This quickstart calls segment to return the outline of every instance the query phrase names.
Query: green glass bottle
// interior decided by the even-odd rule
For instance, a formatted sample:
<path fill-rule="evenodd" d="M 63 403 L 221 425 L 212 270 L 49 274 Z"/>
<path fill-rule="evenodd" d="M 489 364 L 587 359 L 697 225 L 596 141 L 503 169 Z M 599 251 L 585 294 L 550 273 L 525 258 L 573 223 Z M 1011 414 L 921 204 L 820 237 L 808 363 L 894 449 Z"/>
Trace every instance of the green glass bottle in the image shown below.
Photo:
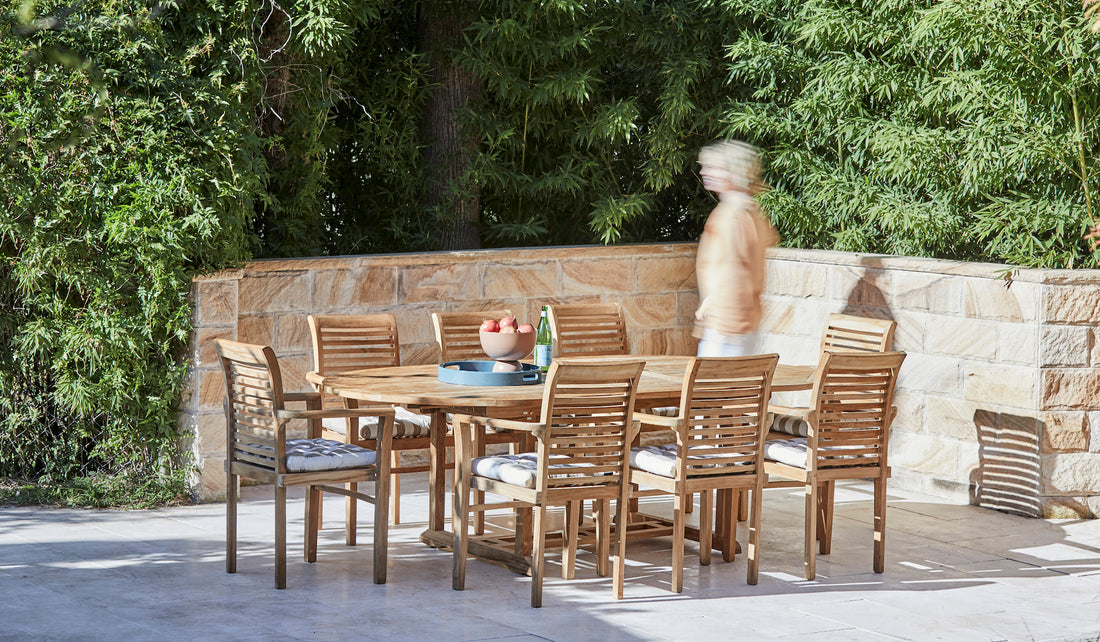
<path fill-rule="evenodd" d="M 535 349 L 535 363 L 544 373 L 548 371 L 552 358 L 553 340 L 548 318 L 547 306 L 543 305 L 541 309 L 541 314 L 539 323 L 537 327 Z"/>

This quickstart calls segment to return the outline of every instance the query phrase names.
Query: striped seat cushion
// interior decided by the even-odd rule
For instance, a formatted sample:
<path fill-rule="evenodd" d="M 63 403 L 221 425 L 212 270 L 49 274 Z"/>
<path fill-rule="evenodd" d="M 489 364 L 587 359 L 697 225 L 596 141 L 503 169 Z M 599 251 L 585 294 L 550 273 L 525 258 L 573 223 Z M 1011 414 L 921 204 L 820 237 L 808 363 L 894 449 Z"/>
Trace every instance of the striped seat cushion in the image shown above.
<path fill-rule="evenodd" d="M 326 439 L 289 439 L 286 443 L 286 470 L 293 473 L 338 470 L 371 466 L 375 463 L 376 455 L 374 451 L 357 446 Z M 250 444 L 273 455 L 270 460 L 274 460 L 274 447 L 260 444 Z"/>
<path fill-rule="evenodd" d="M 472 471 L 475 476 L 501 481 L 513 485 L 534 488 L 536 484 L 538 458 L 536 453 L 522 453 L 513 455 L 503 455 L 479 457 L 472 459 Z M 587 466 L 591 464 L 573 464 L 572 468 Z M 560 467 L 552 463 L 548 466 L 552 469 Z M 582 475 L 568 475 L 581 477 Z M 552 457 L 551 462 L 556 458 Z"/>
<path fill-rule="evenodd" d="M 665 445 L 636 447 L 631 449 L 630 462 L 633 468 L 661 476 L 671 478 L 675 477 L 676 471 L 678 448 L 677 444 L 663 444 Z M 714 464 L 708 464 L 704 461 L 709 457 L 718 458 L 727 458 L 730 454 L 719 454 L 707 455 L 700 452 L 703 448 L 696 447 L 690 450 L 689 465 L 695 467 L 713 468 Z"/>
<path fill-rule="evenodd" d="M 808 438 L 795 438 L 787 440 L 770 440 L 765 443 L 764 458 L 794 467 L 806 469 L 808 465 Z M 853 445 L 843 445 L 828 447 L 818 447 L 819 456 L 825 456 L 831 459 L 844 459 L 855 460 L 867 457 L 867 455 L 845 455 L 844 450 L 862 450 L 863 446 Z M 852 464 L 858 464 L 858 461 L 853 461 Z"/>
<path fill-rule="evenodd" d="M 809 428 L 808 423 L 805 419 L 795 416 L 775 414 L 772 423 L 771 430 L 787 434 L 798 437 L 808 437 L 809 433 Z"/>
<path fill-rule="evenodd" d="M 806 469 L 807 465 L 808 446 L 806 437 L 786 440 L 770 440 L 765 442 L 764 451 L 765 459 L 785 464 L 794 467 Z"/>
<path fill-rule="evenodd" d="M 395 407 L 394 439 L 424 437 L 430 436 L 431 416 L 418 414 L 401 407 Z M 372 440 L 377 439 L 379 419 L 375 417 L 358 417 L 360 438 Z M 323 429 L 343 435 L 347 430 L 347 420 L 338 418 L 327 418 L 322 421 Z"/>

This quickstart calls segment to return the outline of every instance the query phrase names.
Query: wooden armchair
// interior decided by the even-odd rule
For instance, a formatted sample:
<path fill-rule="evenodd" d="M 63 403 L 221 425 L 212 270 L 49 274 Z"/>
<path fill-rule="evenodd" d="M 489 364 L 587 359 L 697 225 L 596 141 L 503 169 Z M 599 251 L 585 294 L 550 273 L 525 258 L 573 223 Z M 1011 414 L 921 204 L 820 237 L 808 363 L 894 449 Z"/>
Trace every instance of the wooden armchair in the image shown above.
<path fill-rule="evenodd" d="M 304 557 L 307 562 L 316 562 L 320 504 L 323 490 L 374 503 L 374 582 L 381 584 L 386 582 L 388 519 L 389 452 L 394 411 L 388 408 L 323 410 L 318 393 L 284 393 L 278 361 L 271 347 L 214 339 L 215 345 L 223 371 L 226 385 L 225 409 L 227 422 L 226 445 L 227 498 L 226 511 L 226 571 L 236 573 L 236 509 L 238 498 L 238 476 L 273 484 L 275 492 L 276 588 L 286 588 L 286 488 L 295 485 L 307 486 Z M 378 418 L 382 436 L 375 450 L 319 438 L 322 420 L 331 417 L 343 419 L 369 417 Z M 287 422 L 296 419 L 308 421 L 307 439 L 287 438 Z M 353 484 L 375 481 L 375 496 L 331 484 Z M 285 403 L 306 402 L 307 410 L 288 410 Z"/>
<path fill-rule="evenodd" d="M 326 376 L 357 370 L 400 365 L 400 344 L 395 317 L 389 313 L 373 315 L 323 316 L 310 314 L 308 321 L 312 337 L 314 372 Z M 400 475 L 428 471 L 428 465 L 403 465 L 401 453 L 406 450 L 427 449 L 430 445 L 431 418 L 397 407 L 393 427 L 391 474 L 391 518 L 394 525 L 400 524 Z M 373 449 L 378 446 L 378 421 L 363 421 L 357 418 L 343 420 L 332 418 L 323 422 L 323 436 Z M 355 545 L 356 503 L 349 497 L 346 512 L 346 540 L 348 545 Z M 359 407 L 356 400 L 324 396 L 323 401 L 326 406 Z"/>
<path fill-rule="evenodd" d="M 896 328 L 896 322 L 888 319 L 879 319 L 835 313 L 828 315 L 821 340 L 819 362 L 828 352 L 884 352 L 890 348 Z M 808 433 L 808 427 L 802 416 L 807 408 L 798 408 L 794 414 L 786 413 L 782 405 L 772 405 L 773 420 L 769 439 L 785 439 L 791 436 L 806 437 Z"/>
<path fill-rule="evenodd" d="M 768 424 L 767 404 L 778 354 L 729 358 L 692 358 L 685 375 L 678 416 L 668 417 L 636 413 L 634 418 L 642 424 L 668 427 L 676 432 L 676 443 L 662 446 L 634 447 L 631 452 L 632 482 L 674 495 L 672 591 L 682 592 L 686 509 L 695 492 L 702 496 L 699 525 L 699 558 L 702 565 L 710 564 L 712 499 L 714 491 L 727 489 L 735 492 L 752 491 L 749 519 L 748 584 L 757 584 L 758 578 L 762 489 L 765 483 L 763 446 Z M 722 547 L 724 560 L 732 562 L 736 522 L 731 511 L 721 511 L 728 523 L 720 530 L 730 538 Z"/>
<path fill-rule="evenodd" d="M 625 355 L 629 354 L 625 320 L 619 303 L 604 303 L 548 305 L 548 317 L 552 332 L 556 342 L 556 356 L 563 357 L 609 355 Z"/>
<path fill-rule="evenodd" d="M 837 479 L 874 479 L 874 528 L 873 571 L 883 573 L 885 552 L 886 482 L 891 473 L 887 463 L 889 429 L 896 412 L 893 401 L 898 372 L 905 356 L 902 352 L 874 352 L 852 353 L 827 352 L 817 370 L 813 390 L 813 405 L 806 409 L 782 408 L 785 412 L 800 416 L 808 424 L 808 436 L 782 440 L 769 440 L 765 446 L 765 472 L 777 480 L 768 482 L 768 487 L 804 487 L 806 492 L 804 569 L 806 579 L 814 579 L 816 572 L 815 541 L 821 554 L 828 554 L 831 544 L 834 484 Z"/>
<path fill-rule="evenodd" d="M 467 360 L 483 360 L 487 358 L 481 345 L 479 331 L 481 323 L 486 319 L 498 320 L 504 317 L 514 316 L 508 309 L 483 311 L 463 312 L 432 313 L 431 317 L 436 340 L 440 350 L 440 363 Z"/>
<path fill-rule="evenodd" d="M 622 598 L 626 539 L 625 532 L 630 479 L 629 454 L 635 431 L 632 415 L 636 388 L 645 363 L 637 360 L 619 360 L 596 363 L 567 363 L 556 360 L 549 369 L 539 423 L 456 414 L 456 488 L 454 494 L 454 590 L 464 590 L 471 512 L 482 513 L 489 509 L 525 507 L 534 509 L 531 606 L 541 607 L 548 506 L 563 506 L 576 512 L 582 500 L 596 501 L 596 525 L 597 573 L 606 577 L 611 544 L 610 501 L 616 500 L 614 537 L 616 542 L 613 582 L 615 598 Z M 536 452 L 492 457 L 474 457 L 474 433 L 477 426 L 520 431 L 532 434 L 538 442 Z M 563 542 L 563 579 L 572 579 L 578 540 L 578 520 L 566 518 Z M 508 501 L 492 504 L 470 501 L 473 489 L 505 497 Z"/>

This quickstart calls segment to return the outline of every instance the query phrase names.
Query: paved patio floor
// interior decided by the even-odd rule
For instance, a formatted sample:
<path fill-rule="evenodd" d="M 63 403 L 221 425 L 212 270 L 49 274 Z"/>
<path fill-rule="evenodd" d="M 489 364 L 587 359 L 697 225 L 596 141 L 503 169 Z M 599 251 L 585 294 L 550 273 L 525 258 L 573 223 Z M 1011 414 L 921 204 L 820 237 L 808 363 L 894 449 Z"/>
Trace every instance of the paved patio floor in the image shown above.
<path fill-rule="evenodd" d="M 141 512 L 0 508 L 0 640 L 354 640 L 1096 640 L 1100 635 L 1100 522 L 1027 519 L 890 489 L 886 573 L 871 573 L 870 485 L 862 482 L 838 487 L 833 553 L 819 559 L 817 580 L 801 580 L 802 495 L 794 489 L 766 491 L 760 583 L 747 586 L 745 559 L 699 567 L 694 543 L 687 550 L 684 593 L 672 594 L 669 590 L 670 539 L 631 542 L 624 601 L 611 600 L 611 580 L 595 576 L 592 554 L 582 552 L 575 581 L 561 580 L 556 558 L 548 558 L 543 609 L 529 608 L 529 579 L 488 563 L 470 560 L 465 592 L 451 591 L 451 554 L 418 544 L 428 508 L 425 479 L 405 478 L 402 491 L 404 523 L 391 529 L 388 584 L 372 584 L 369 507 L 364 507 L 357 548 L 344 547 L 340 520 L 343 498 L 326 498 L 326 524 L 316 565 L 301 561 L 302 494 L 291 492 L 288 590 L 274 589 L 272 493 L 270 487 L 248 487 L 240 513 L 240 550 L 237 575 L 224 573 L 224 504 L 210 504 Z"/>

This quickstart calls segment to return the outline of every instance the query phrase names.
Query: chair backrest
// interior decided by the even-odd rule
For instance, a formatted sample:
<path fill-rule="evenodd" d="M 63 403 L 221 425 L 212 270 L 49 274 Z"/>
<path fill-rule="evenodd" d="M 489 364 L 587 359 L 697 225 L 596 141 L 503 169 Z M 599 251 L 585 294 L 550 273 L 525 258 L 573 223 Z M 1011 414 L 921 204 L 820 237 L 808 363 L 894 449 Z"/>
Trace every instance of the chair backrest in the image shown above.
<path fill-rule="evenodd" d="M 284 408 L 283 388 L 277 359 L 271 347 L 215 338 L 214 343 L 223 371 L 226 387 L 225 409 L 227 422 L 226 449 L 228 462 L 238 462 L 269 471 L 285 473 L 285 435 L 280 439 L 280 428 L 274 412 Z"/>
<path fill-rule="evenodd" d="M 594 363 L 571 363 L 558 360 L 553 362 L 548 373 L 541 415 L 547 431 L 538 438 L 538 472 L 536 491 L 548 493 L 567 493 L 569 489 L 618 486 L 628 475 L 630 446 L 633 435 L 633 409 L 637 386 L 645 363 L 639 360 L 611 360 Z"/>
<path fill-rule="evenodd" d="M 555 305 L 548 305 L 548 317 L 556 344 L 556 352 L 559 357 L 609 355 L 629 355 L 625 320 L 618 302 L 602 303 Z"/>
<path fill-rule="evenodd" d="M 885 319 L 879 319 L 834 313 L 827 316 L 826 325 L 821 342 L 821 354 L 827 351 L 842 352 L 882 352 L 890 349 L 896 327 L 896 321 Z"/>
<path fill-rule="evenodd" d="M 886 467 L 889 429 L 894 414 L 893 401 L 898 372 L 906 354 L 900 352 L 862 353 L 831 353 L 824 354 L 816 374 L 813 390 L 814 406 L 814 420 L 810 421 L 809 445 L 812 452 L 816 450 L 816 465 L 818 469 L 845 467 Z"/>
<path fill-rule="evenodd" d="M 488 359 L 480 343 L 479 328 L 484 320 L 489 319 L 498 320 L 504 317 L 514 316 L 508 309 L 468 312 L 433 313 L 431 316 L 437 344 L 440 350 L 440 362 L 470 360 L 483 360 Z"/>
<path fill-rule="evenodd" d="M 324 316 L 310 315 L 308 320 L 313 342 L 314 370 L 324 377 L 353 370 L 400 365 L 400 346 L 395 316 L 389 313 L 372 315 Z"/>
<path fill-rule="evenodd" d="M 692 358 L 686 371 L 680 405 L 685 430 L 677 435 L 679 450 L 677 479 L 718 475 L 754 475 L 763 469 L 763 445 L 768 429 L 768 407 L 772 379 L 779 358 L 777 354 L 726 358 Z"/>

